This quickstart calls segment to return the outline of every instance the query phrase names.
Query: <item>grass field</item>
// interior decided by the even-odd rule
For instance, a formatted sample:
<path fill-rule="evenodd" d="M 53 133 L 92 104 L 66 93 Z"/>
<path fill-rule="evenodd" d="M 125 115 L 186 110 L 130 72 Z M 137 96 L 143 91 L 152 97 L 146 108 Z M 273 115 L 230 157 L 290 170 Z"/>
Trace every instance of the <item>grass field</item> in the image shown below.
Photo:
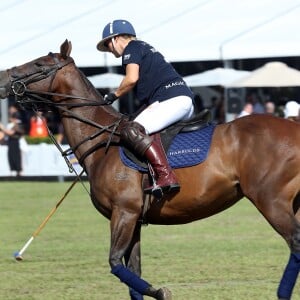
<path fill-rule="evenodd" d="M 41 232 L 24 253 L 22 262 L 17 262 L 13 257 L 14 252 L 21 249 L 72 183 L 18 182 L 0 182 L 0 299 L 15 300 L 21 299 L 48 300 L 52 299 L 89 300 L 118 300 L 129 299 L 127 289 L 118 279 L 111 275 L 108 262 L 109 242 L 109 222 L 94 209 L 84 188 L 78 183 L 70 193 Z M 166 286 L 172 291 L 174 300 L 196 300 L 203 299 L 218 300 L 253 299 L 257 300 L 276 299 L 276 290 L 289 254 L 284 240 L 276 234 L 250 202 L 245 199 L 233 207 L 222 213 L 213 217 L 186 225 L 176 226 L 156 226 L 150 225 L 142 228 L 142 256 L 143 278 L 157 287 Z M 300 299 L 299 282 L 295 288 L 294 299 Z"/>

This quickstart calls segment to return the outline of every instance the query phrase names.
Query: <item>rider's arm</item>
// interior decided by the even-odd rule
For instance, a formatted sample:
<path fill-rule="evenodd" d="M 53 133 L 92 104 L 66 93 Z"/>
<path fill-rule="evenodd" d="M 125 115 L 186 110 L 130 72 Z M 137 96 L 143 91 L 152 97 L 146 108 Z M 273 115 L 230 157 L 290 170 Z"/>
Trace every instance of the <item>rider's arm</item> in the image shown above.
<path fill-rule="evenodd" d="M 136 84 L 139 78 L 139 66 L 140 65 L 131 63 L 126 65 L 126 74 L 117 90 L 116 89 L 115 94 L 118 98 L 122 96 L 132 90 Z"/>

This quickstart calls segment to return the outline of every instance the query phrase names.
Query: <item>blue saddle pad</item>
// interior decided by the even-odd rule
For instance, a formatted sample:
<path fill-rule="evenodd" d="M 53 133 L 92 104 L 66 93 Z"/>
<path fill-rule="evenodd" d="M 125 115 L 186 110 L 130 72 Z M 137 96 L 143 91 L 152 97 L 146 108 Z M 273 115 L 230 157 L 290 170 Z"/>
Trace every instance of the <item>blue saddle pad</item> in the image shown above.
<path fill-rule="evenodd" d="M 180 133 L 176 135 L 171 144 L 167 153 L 167 157 L 170 165 L 173 168 L 179 168 L 192 166 L 198 164 L 202 162 L 206 159 L 210 146 L 212 136 L 216 125 L 209 125 L 205 127 L 196 131 L 188 132 L 184 133 Z M 126 156 L 122 147 L 120 147 L 119 151 L 122 162 L 127 166 L 142 172 L 146 172 L 149 170 L 139 165 L 138 165 Z"/>

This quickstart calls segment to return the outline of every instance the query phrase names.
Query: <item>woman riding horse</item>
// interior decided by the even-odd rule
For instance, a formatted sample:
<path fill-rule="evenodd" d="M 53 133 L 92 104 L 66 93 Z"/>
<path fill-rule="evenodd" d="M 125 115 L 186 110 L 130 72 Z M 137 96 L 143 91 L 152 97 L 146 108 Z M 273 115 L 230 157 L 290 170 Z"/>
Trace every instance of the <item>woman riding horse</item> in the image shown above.
<path fill-rule="evenodd" d="M 137 97 L 140 102 L 148 105 L 133 121 L 127 123 L 121 131 L 121 138 L 127 145 L 131 149 L 137 154 L 147 158 L 154 170 L 157 180 L 156 184 L 146 189 L 145 192 L 151 192 L 159 198 L 163 197 L 163 193 L 178 191 L 180 187 L 174 172 L 170 167 L 160 140 L 159 135 L 149 136 L 151 134 L 158 132 L 172 124 L 178 121 L 187 119 L 191 117 L 194 111 L 193 102 L 193 94 L 182 78 L 155 48 L 143 41 L 136 39 L 136 33 L 131 23 L 125 20 L 116 20 L 107 24 L 103 30 L 102 39 L 97 46 L 97 50 L 113 53 L 116 58 L 122 57 L 122 64 L 125 69 L 126 74 L 120 85 L 115 92 L 105 95 L 104 100 L 109 104 L 134 89 Z"/>

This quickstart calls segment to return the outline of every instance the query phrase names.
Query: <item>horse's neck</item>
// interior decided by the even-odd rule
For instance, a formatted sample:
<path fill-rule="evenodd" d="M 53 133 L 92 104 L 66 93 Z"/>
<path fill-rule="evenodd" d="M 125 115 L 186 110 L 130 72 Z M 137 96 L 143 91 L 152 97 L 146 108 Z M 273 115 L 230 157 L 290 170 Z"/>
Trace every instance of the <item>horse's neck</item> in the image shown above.
<path fill-rule="evenodd" d="M 70 112 L 64 112 L 62 115 L 62 120 L 65 132 L 68 138 L 70 146 L 74 147 L 90 136 L 90 140 L 82 144 L 82 146 L 90 147 L 97 143 L 104 141 L 110 133 L 114 126 L 114 124 L 117 124 L 120 119 L 122 115 L 117 113 L 115 110 L 109 107 L 101 107 L 103 106 L 96 107 L 93 106 L 89 107 L 80 107 L 71 109 Z"/>
<path fill-rule="evenodd" d="M 99 145 L 104 144 L 111 133 L 104 128 L 114 129 L 109 126 L 115 124 L 121 119 L 122 115 L 116 111 L 113 107 L 100 105 L 101 96 L 87 80 L 85 76 L 78 70 L 80 76 L 73 77 L 72 83 L 68 85 L 72 87 L 68 94 L 83 97 L 90 100 L 71 99 L 67 101 L 70 103 L 79 104 L 83 105 L 78 107 L 69 108 L 67 112 L 65 111 L 61 113 L 64 130 L 70 146 L 76 149 L 75 154 L 78 159 L 83 155 Z M 83 104 L 91 101 L 99 102 L 99 106 L 84 106 Z M 67 94 L 67 91 L 57 91 L 59 92 Z"/>
<path fill-rule="evenodd" d="M 104 154 L 105 145 L 111 133 L 110 130 L 114 130 L 114 124 L 118 124 L 118 120 L 123 116 L 110 106 L 81 106 L 69 109 L 68 111 L 61 114 L 65 134 L 72 149 L 75 149 L 75 154 L 78 160 L 80 159 L 88 153 L 89 153 L 84 161 L 89 161 L 93 156 L 95 152 L 90 149 L 98 149 L 97 154 L 99 159 L 99 153 Z M 87 98 L 97 100 L 95 95 L 88 95 Z"/>
<path fill-rule="evenodd" d="M 111 129 L 115 129 L 109 125 L 118 123 L 118 116 L 113 110 L 111 115 L 109 112 L 104 113 L 106 118 L 103 120 L 104 108 L 100 107 L 88 107 L 73 109 L 73 112 L 80 117 L 76 118 L 70 117 L 63 117 L 62 121 L 65 133 L 69 144 L 78 161 L 84 168 L 87 174 L 91 174 L 93 166 L 99 164 L 107 154 L 106 153 L 106 148 L 109 142 L 109 147 L 111 150 L 116 149 L 110 141 L 110 133 L 105 130 L 106 125 Z M 80 120 L 80 118 L 87 120 L 99 125 L 99 127 L 92 125 Z M 114 145 L 118 144 L 119 140 L 119 136 L 113 136 Z M 107 106 L 106 110 L 111 110 Z"/>

